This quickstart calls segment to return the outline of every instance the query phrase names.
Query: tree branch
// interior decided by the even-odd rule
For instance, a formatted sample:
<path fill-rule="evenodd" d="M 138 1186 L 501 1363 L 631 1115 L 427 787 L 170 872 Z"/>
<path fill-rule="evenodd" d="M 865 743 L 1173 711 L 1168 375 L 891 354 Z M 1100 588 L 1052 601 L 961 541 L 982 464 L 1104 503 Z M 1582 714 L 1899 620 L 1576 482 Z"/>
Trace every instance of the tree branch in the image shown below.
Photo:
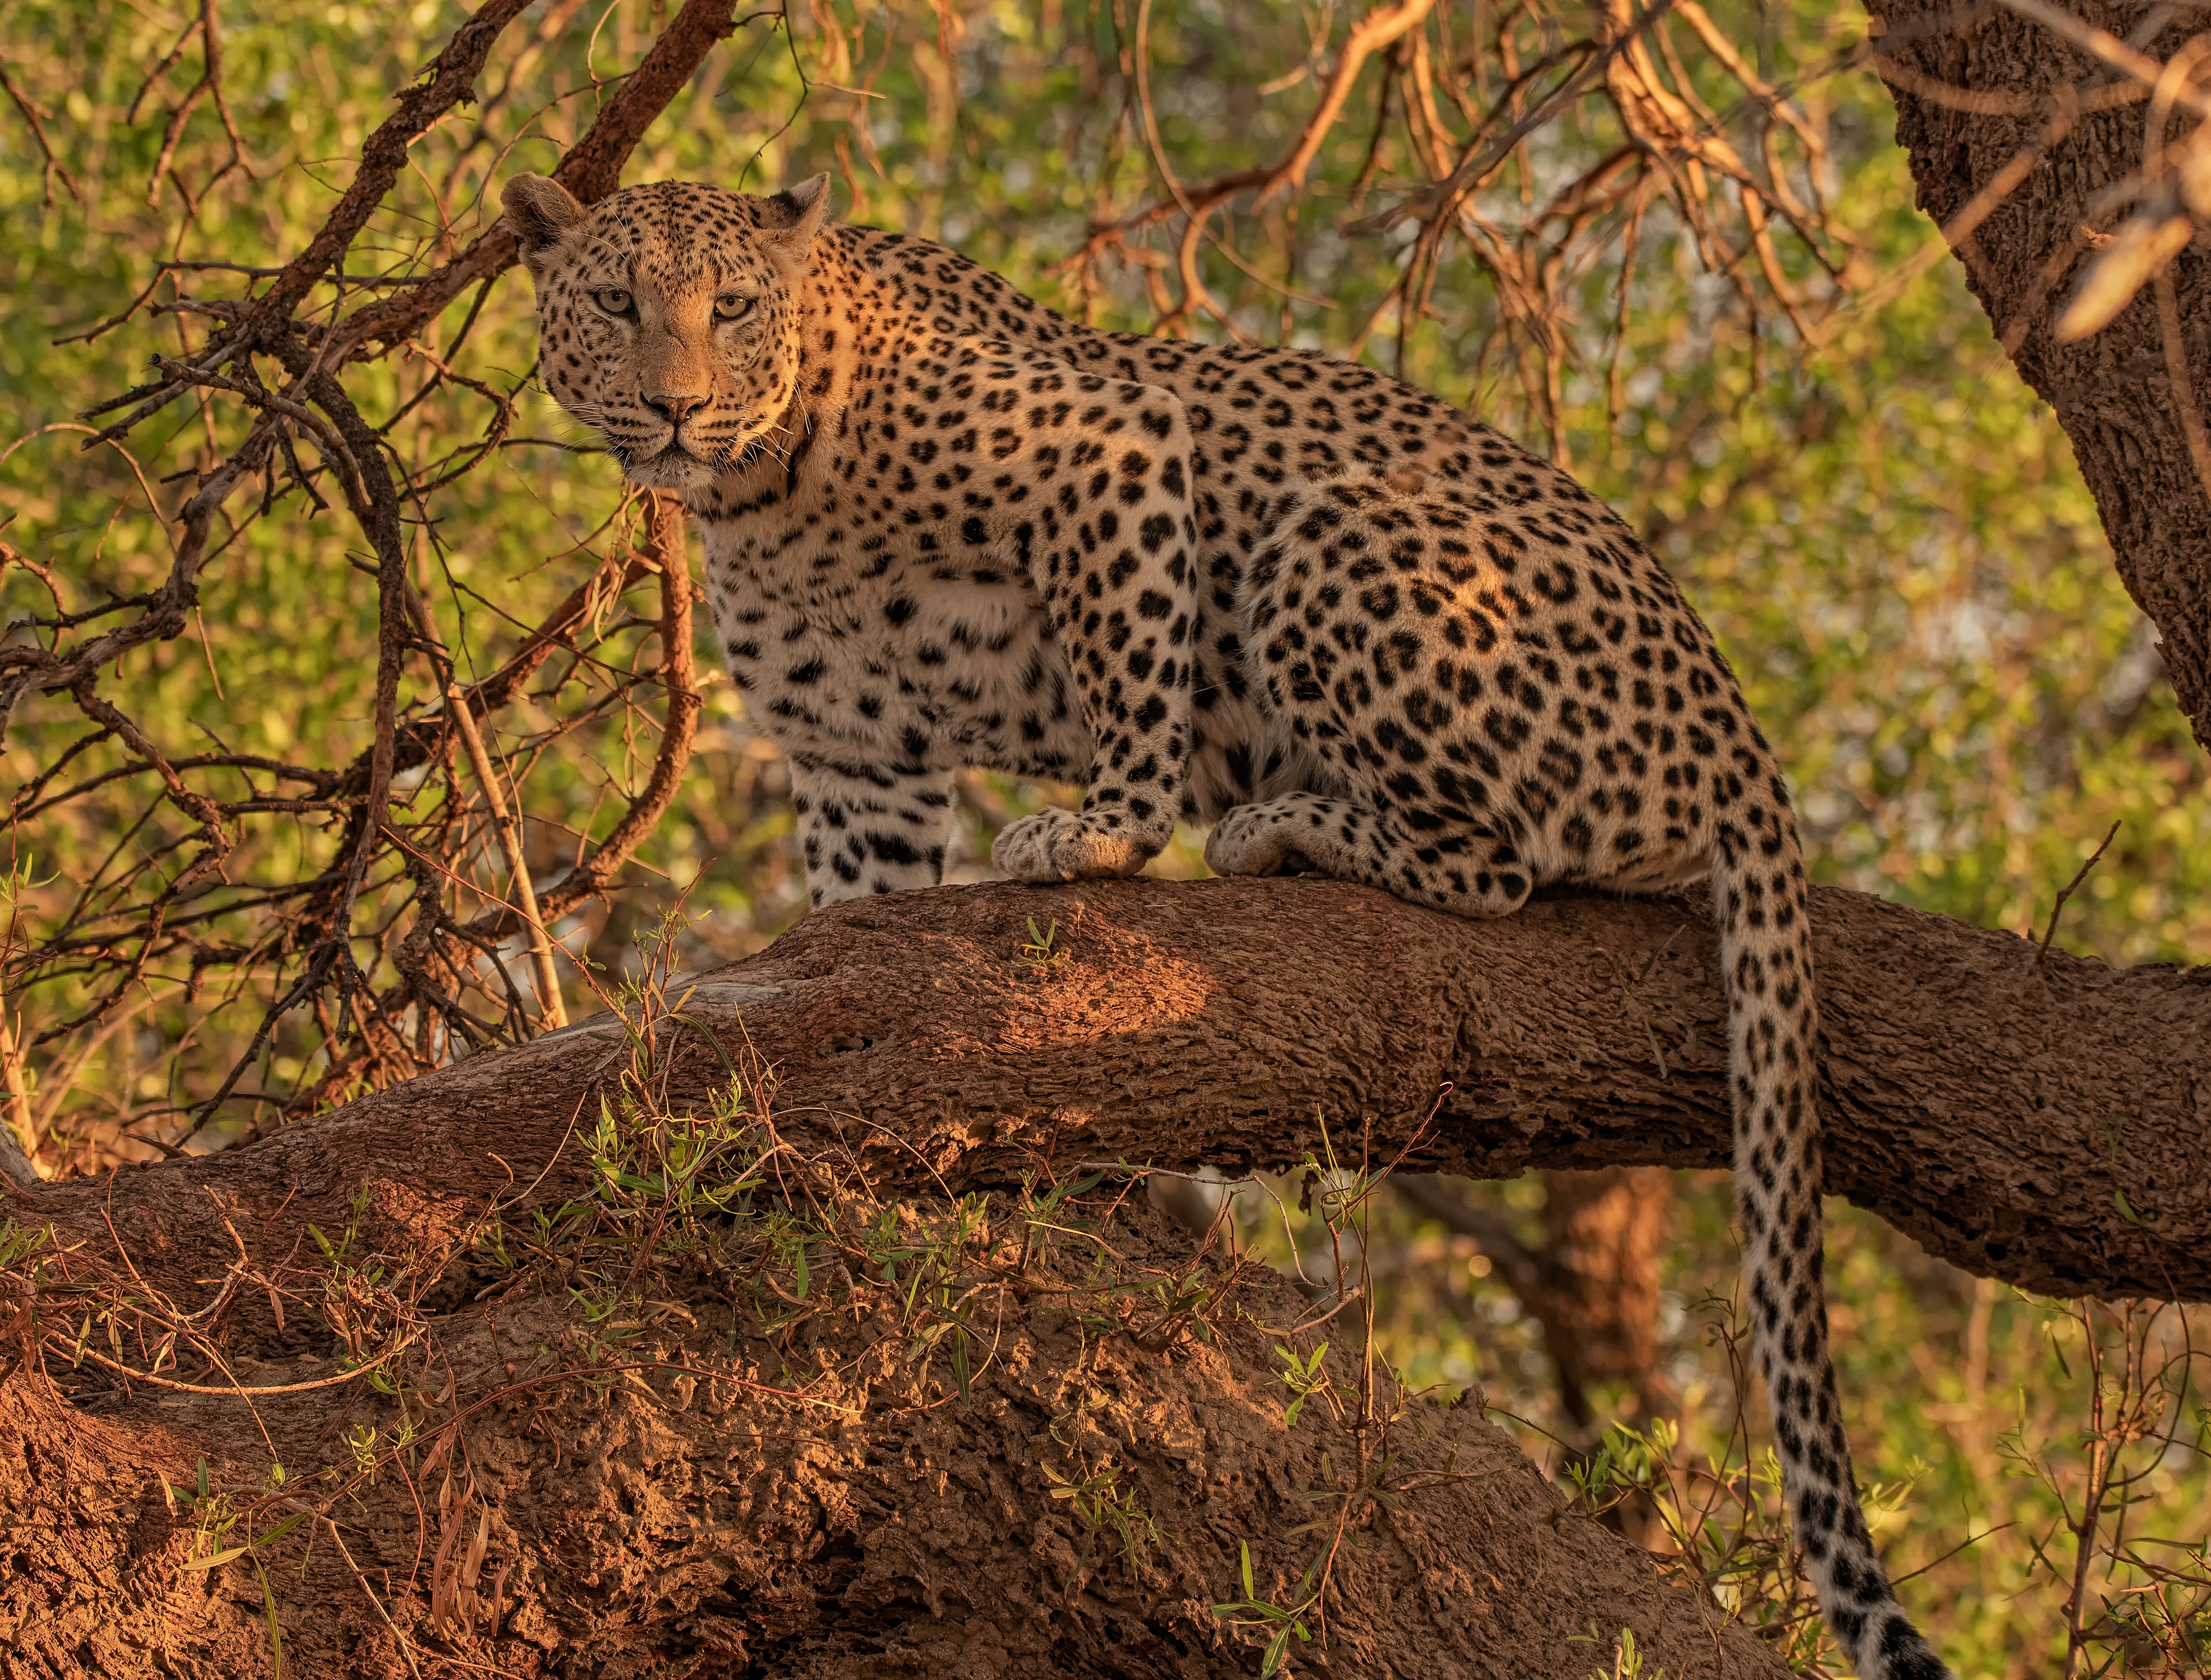
<path fill-rule="evenodd" d="M 307 249 L 292 261 L 257 304 L 259 318 L 272 321 L 287 317 L 330 268 L 336 265 L 404 170 L 409 147 L 445 111 L 469 96 L 476 77 L 499 34 L 524 8 L 528 0 L 487 0 L 481 9 L 448 40 L 421 80 L 398 96 L 397 111 L 367 139 L 353 182 Z"/>
<path fill-rule="evenodd" d="M 618 186 L 620 169 L 644 134 L 696 70 L 712 48 L 737 28 L 736 0 L 687 0 L 636 69 L 627 77 L 554 172 L 554 177 L 587 204 L 608 195 Z M 502 219 L 457 257 L 433 271 L 418 286 L 357 311 L 337 329 L 349 355 L 361 354 L 371 343 L 389 347 L 414 335 L 470 286 L 503 271 L 517 260 L 517 240 Z"/>
<path fill-rule="evenodd" d="M 1384 1163 L 1416 1139 L 1407 1168 L 1500 1177 L 1536 1167 L 1725 1166 L 1731 1157 L 1722 994 L 1705 902 L 1551 898 L 1497 923 L 1464 923 L 1341 883 L 1286 880 L 965 887 L 850 903 L 813 916 L 756 958 L 698 978 L 670 1078 L 670 1102 L 698 1101 L 747 1055 L 772 1068 L 784 1131 L 858 1149 L 883 1188 L 911 1195 L 1009 1183 L 1049 1159 L 1285 1165 L 1322 1141 Z M 2211 1172 L 2200 1143 L 2211 1107 L 2211 986 L 2202 971 L 2121 970 L 2055 952 L 2038 967 L 2032 943 L 1832 888 L 1814 891 L 1820 1006 L 1829 1040 L 1823 1096 L 1829 1190 L 1879 1214 L 1957 1266 L 2048 1293 L 2211 1299 Z M 420 1238 L 461 1228 L 513 1174 L 556 1199 L 585 1170 L 569 1130 L 590 1112 L 621 1030 L 605 1016 L 306 1120 L 235 1153 L 139 1168 L 113 1181 L 112 1214 L 124 1237 L 190 1272 L 226 1244 L 217 1203 L 269 1221 L 264 1242 L 283 1248 L 309 1220 L 328 1224 L 358 1186 Z M 107 1246 L 106 1180 L 30 1188 L 9 1210 Z M 1029 916 L 1057 922 L 1069 962 L 1038 970 L 1021 955 Z"/>

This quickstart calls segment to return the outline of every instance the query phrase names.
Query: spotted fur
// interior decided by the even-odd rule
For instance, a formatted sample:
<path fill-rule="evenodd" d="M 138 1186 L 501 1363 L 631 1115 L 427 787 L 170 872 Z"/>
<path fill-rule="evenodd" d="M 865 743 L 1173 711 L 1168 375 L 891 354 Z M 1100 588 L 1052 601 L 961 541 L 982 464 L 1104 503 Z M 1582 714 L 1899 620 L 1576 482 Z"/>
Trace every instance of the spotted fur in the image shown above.
<path fill-rule="evenodd" d="M 504 203 L 538 288 L 543 378 L 559 402 L 597 429 L 636 483 L 679 490 L 703 531 L 712 610 L 733 679 L 789 760 L 814 901 L 935 885 L 952 831 L 951 776 L 966 764 L 1084 784 L 1082 805 L 1009 825 L 992 851 L 1005 873 L 1032 882 L 1133 874 L 1162 847 L 1178 816 L 1215 825 L 1206 856 L 1223 874 L 1317 870 L 1470 918 L 1511 913 L 1540 885 L 1646 893 L 1711 877 L 1726 978 L 1746 1273 L 1791 1512 L 1826 1616 L 1866 1680 L 1925 1680 L 1946 1671 L 1894 1600 L 1862 1518 L 1829 1352 L 1824 1301 L 1815 1019 L 1805 874 L 1784 780 L 1711 635 L 1628 527 L 1571 479 L 1435 398 L 1366 368 L 1298 349 L 1187 344 L 1101 333 L 1067 322 L 941 245 L 826 221 L 827 178 L 769 198 L 675 182 L 630 188 L 586 211 L 549 180 L 511 181 Z"/>

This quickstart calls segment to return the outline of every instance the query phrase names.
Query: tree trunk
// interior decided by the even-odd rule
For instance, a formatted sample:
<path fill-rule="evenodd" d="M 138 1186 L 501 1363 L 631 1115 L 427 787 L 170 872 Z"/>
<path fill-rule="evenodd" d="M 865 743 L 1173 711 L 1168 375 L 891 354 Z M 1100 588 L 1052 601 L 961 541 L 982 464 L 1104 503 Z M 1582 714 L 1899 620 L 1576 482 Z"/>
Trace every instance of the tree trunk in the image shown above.
<path fill-rule="evenodd" d="M 2171 364 L 2154 286 L 2145 286 L 2108 327 L 2073 344 L 2057 343 L 2051 329 L 2099 239 L 2114 230 L 2126 207 L 2097 201 L 2143 163 L 2147 89 L 2136 100 L 2052 127 L 2060 89 L 2127 80 L 2038 23 L 2001 7 L 1958 9 L 1942 0 L 1867 0 L 1876 38 L 1897 106 L 1897 142 L 1908 149 L 1921 208 L 1948 228 L 2014 161 L 2026 172 L 1958 245 L 1970 285 L 2024 379 L 2055 408 L 2097 502 L 2126 589 L 2161 633 L 2165 664 L 2198 741 L 2211 747 L 2211 493 L 2192 456 L 2188 430 L 2211 385 L 2211 261 L 2200 238 L 2173 261 L 2170 273 L 2185 378 Z M 2123 39 L 2141 22 L 2145 9 L 2063 0 L 2065 9 Z M 2134 45 L 2163 59 L 2199 29 L 2198 15 L 2184 8 L 2159 37 Z M 2026 96 L 2026 110 L 1990 112 Z M 2175 136 L 2194 118 L 2176 118 Z"/>
<path fill-rule="evenodd" d="M 1623 1382 L 1635 1398 L 1638 1422 L 1674 1409 L 1675 1400 L 1658 1368 L 1658 1252 L 1664 1233 L 1671 1180 L 1663 1169 L 1617 1167 L 1582 1172 L 1557 1170 L 1546 1174 L 1545 1252 L 1562 1284 L 1540 1314 L 1570 1417 L 1585 1434 L 1596 1422 L 1590 1392 L 1602 1383 Z"/>
<path fill-rule="evenodd" d="M 1544 1242 L 1532 1248 L 1516 1236 L 1506 1220 L 1471 1203 L 1447 1180 L 1417 1175 L 1400 1175 L 1390 1181 L 1414 1206 L 1476 1242 L 1528 1313 L 1540 1323 L 1558 1378 L 1561 1413 L 1581 1448 L 1594 1444 L 1597 1413 L 1590 1390 L 1603 1383 L 1625 1383 L 1634 1399 L 1631 1416 L 1639 1423 L 1673 1412 L 1678 1401 L 1659 1368 L 1658 1263 L 1671 1196 L 1671 1178 L 1663 1168 L 1614 1167 L 1586 1171 L 1558 1169 L 1545 1173 Z"/>
<path fill-rule="evenodd" d="M 1668 1675 L 1783 1680 L 1787 1671 L 1756 1638 L 1566 1500 L 1477 1412 L 1414 1403 L 1391 1424 L 1347 1429 L 1320 1398 L 1290 1427 L 1275 1344 L 1313 1350 L 1308 1302 L 1263 1268 L 1202 1274 L 1146 1209 L 1126 1206 L 1053 1256 L 1002 1272 L 980 1296 L 971 1369 L 955 1380 L 948 1352 L 918 1368 L 900 1292 L 817 1273 L 811 1314 L 793 1310 L 789 1273 L 748 1297 L 743 1278 L 693 1276 L 686 1307 L 596 1366 L 580 1353 L 574 1308 L 539 1296 L 471 1306 L 482 1272 L 447 1268 L 448 1309 L 419 1315 L 415 1350 L 386 1369 L 397 1396 L 352 1381 L 278 1395 L 270 1387 L 324 1378 L 332 1363 L 300 1320 L 228 1323 L 223 1360 L 244 1395 L 135 1384 L 47 1345 L 45 1378 L 18 1366 L 0 1403 L 2 1669 L 46 1677 L 269 1673 L 274 1618 L 289 1674 L 384 1679 L 443 1673 L 891 1680 L 905 1676 L 1245 1677 L 1276 1624 L 1212 1611 L 1243 1600 L 1245 1554 L 1257 1599 L 1297 1610 L 1305 1566 L 1335 1553 L 1329 1598 L 1299 1616 L 1330 1674 L 1585 1680 L 1626 1628 Z M 1155 1312 L 1114 1322 L 1093 1274 L 1102 1248 L 1122 1270 L 1114 1284 L 1203 1277 L 1227 1306 L 1210 1337 L 1157 1334 Z M 191 1569 L 300 1511 L 327 1511 L 241 1556 Z M 1092 1222 L 1069 1203 L 1054 1215 L 1064 1232 Z M 1358 1501 L 1363 1476 L 1376 1478 L 1390 1503 Z M 1318 1332 L 1349 1339 L 1355 1314 Z"/>

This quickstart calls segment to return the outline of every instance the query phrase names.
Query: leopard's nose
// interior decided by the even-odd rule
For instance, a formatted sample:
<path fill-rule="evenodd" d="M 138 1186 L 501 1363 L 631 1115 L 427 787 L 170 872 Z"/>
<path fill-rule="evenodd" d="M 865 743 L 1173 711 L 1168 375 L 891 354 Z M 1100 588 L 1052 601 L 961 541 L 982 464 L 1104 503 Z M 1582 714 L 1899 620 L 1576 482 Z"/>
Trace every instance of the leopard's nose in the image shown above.
<path fill-rule="evenodd" d="M 647 407 L 661 415 L 672 427 L 679 427 L 684 419 L 704 407 L 709 399 L 703 394 L 644 395 L 641 399 Z"/>

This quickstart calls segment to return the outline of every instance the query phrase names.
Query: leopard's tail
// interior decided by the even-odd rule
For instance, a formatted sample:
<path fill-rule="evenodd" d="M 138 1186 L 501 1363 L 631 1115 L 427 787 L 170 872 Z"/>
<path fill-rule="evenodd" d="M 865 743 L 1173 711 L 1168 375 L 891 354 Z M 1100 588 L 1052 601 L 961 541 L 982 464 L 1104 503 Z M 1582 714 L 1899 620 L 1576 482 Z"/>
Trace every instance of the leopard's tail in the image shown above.
<path fill-rule="evenodd" d="M 1857 1490 L 1829 1346 L 1822 1283 L 1822 1157 L 1818 1107 L 1818 1024 L 1813 985 L 1807 887 L 1794 819 L 1778 785 L 1771 807 L 1752 800 L 1752 825 L 1723 818 L 1711 857 L 1711 879 L 1728 1005 L 1736 1185 L 1756 1357 L 1768 1393 L 1788 1507 L 1825 1616 L 1862 1680 L 1947 1680 L 1948 1671 L 1899 1604 L 1872 1545 Z"/>

